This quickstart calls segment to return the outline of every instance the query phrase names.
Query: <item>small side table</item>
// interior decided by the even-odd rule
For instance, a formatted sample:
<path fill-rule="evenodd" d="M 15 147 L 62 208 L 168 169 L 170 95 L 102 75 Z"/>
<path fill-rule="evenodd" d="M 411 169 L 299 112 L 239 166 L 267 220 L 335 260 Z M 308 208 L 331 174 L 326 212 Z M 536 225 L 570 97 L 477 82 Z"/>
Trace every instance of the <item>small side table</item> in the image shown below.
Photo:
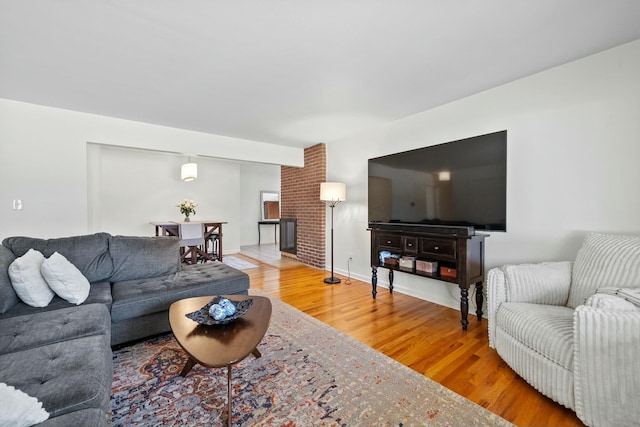
<path fill-rule="evenodd" d="M 264 221 L 258 221 L 258 230 L 259 240 L 258 244 L 260 245 L 261 239 L 261 225 L 273 225 L 274 227 L 274 240 L 277 245 L 277 228 L 281 221 L 277 220 L 266 220 Z"/>
<path fill-rule="evenodd" d="M 199 309 L 209 302 L 214 296 L 197 297 L 180 300 L 170 305 L 169 312 L 169 321 L 171 329 L 177 341 L 189 357 L 180 374 L 184 378 L 196 363 L 209 368 L 227 368 L 227 376 L 228 386 L 227 395 L 228 419 L 227 425 L 231 427 L 232 419 L 232 366 L 243 360 L 250 354 L 257 358 L 262 356 L 257 347 L 262 340 L 269 326 L 273 306 L 268 298 L 259 296 L 229 295 L 224 297 L 235 300 L 253 299 L 254 303 L 244 316 L 228 324 L 212 326 L 199 325 L 184 315 Z"/>

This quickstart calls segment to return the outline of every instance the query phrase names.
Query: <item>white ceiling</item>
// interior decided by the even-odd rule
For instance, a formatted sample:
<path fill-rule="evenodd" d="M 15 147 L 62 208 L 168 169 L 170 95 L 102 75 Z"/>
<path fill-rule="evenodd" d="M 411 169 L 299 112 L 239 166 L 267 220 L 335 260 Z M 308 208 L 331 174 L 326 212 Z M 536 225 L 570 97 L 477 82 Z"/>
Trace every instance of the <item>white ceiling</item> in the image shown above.
<path fill-rule="evenodd" d="M 621 0 L 281 0 L 0 0 L 0 97 L 7 99 L 264 142 L 301 147 L 335 140 L 624 43 L 640 38 L 640 0 Z"/>

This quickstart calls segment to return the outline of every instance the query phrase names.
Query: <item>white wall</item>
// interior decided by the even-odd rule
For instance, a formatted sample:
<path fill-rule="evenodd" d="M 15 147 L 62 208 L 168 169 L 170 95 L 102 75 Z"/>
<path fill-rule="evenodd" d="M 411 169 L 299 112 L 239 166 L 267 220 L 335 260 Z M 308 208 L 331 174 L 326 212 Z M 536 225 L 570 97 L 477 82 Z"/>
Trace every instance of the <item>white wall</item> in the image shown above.
<path fill-rule="evenodd" d="M 260 191 L 242 184 L 242 163 L 202 157 L 192 158 L 198 165 L 198 177 L 195 181 L 185 182 L 180 179 L 180 166 L 188 159 L 175 154 L 94 144 L 88 144 L 88 154 L 89 232 L 107 231 L 113 234 L 134 235 L 154 235 L 154 228 L 149 221 L 178 221 L 184 218 L 175 205 L 186 198 L 197 202 L 196 214 L 191 219 L 228 222 L 223 225 L 224 253 L 237 253 L 246 230 L 242 223 L 254 218 L 243 207 L 249 198 L 257 205 Z M 279 169 L 273 165 L 261 165 L 258 170 Z"/>
<path fill-rule="evenodd" d="M 367 230 L 367 159 L 392 153 L 508 129 L 507 212 L 507 233 L 490 233 L 486 241 L 486 264 L 488 268 L 508 263 L 574 259 L 586 231 L 640 233 L 640 199 L 637 188 L 640 180 L 640 40 L 484 92 L 395 122 L 390 125 L 328 145 L 328 179 L 347 183 L 347 200 L 335 209 L 335 270 L 346 274 L 348 256 L 353 254 L 352 275 L 370 281 L 369 236 Z M 455 308 L 459 307 L 459 292 L 454 285 L 399 273 L 394 282 L 395 289 Z M 379 284 L 386 285 L 386 270 L 379 268 Z"/>
<path fill-rule="evenodd" d="M 278 165 L 303 166 L 303 150 L 294 148 L 237 139 L 58 109 L 0 99 L 0 238 L 16 235 L 38 236 L 44 238 L 89 233 L 87 143 L 94 143 L 205 156 L 244 161 L 254 161 Z M 163 190 L 147 182 L 143 185 L 133 176 L 130 183 L 134 195 Z M 12 202 L 15 198 L 23 201 L 23 210 L 12 210 Z M 153 174 L 159 171 L 141 171 L 140 174 Z M 172 202 L 175 197 L 171 194 L 166 198 Z M 176 172 L 172 172 L 169 179 L 174 179 Z M 238 193 L 230 196 L 238 198 Z"/>

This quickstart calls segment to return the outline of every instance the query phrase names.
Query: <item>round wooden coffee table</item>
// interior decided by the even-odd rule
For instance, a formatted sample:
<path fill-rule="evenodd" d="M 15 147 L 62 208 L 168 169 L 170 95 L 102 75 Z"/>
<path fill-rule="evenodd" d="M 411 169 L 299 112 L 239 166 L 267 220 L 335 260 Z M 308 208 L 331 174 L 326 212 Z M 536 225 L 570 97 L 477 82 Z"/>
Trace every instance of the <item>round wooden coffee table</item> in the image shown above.
<path fill-rule="evenodd" d="M 214 296 L 190 298 L 177 301 L 171 305 L 169 311 L 169 319 L 172 331 L 177 341 L 187 354 L 189 358 L 180 374 L 185 377 L 196 363 L 211 368 L 220 368 L 227 367 L 228 375 L 228 425 L 231 426 L 232 414 L 232 366 L 252 354 L 257 358 L 261 356 L 257 348 L 269 326 L 272 309 L 270 300 L 266 297 L 256 296 L 229 295 L 223 297 L 238 301 L 251 298 L 255 301 L 244 316 L 224 325 L 215 325 L 209 326 L 201 325 L 186 317 L 185 314 L 198 310 L 207 304 Z"/>

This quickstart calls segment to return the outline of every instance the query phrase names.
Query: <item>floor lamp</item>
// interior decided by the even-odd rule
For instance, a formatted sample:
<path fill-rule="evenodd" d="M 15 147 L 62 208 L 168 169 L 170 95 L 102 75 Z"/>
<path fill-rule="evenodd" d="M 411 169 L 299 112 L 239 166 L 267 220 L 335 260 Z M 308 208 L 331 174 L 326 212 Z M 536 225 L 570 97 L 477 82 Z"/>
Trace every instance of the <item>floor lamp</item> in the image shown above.
<path fill-rule="evenodd" d="M 344 183 L 332 182 L 326 182 L 320 184 L 320 199 L 331 208 L 331 277 L 323 279 L 326 284 L 339 284 L 341 279 L 334 277 L 334 267 L 333 258 L 334 254 L 333 247 L 334 236 L 333 223 L 333 210 L 336 205 L 346 199 L 346 186 Z"/>

